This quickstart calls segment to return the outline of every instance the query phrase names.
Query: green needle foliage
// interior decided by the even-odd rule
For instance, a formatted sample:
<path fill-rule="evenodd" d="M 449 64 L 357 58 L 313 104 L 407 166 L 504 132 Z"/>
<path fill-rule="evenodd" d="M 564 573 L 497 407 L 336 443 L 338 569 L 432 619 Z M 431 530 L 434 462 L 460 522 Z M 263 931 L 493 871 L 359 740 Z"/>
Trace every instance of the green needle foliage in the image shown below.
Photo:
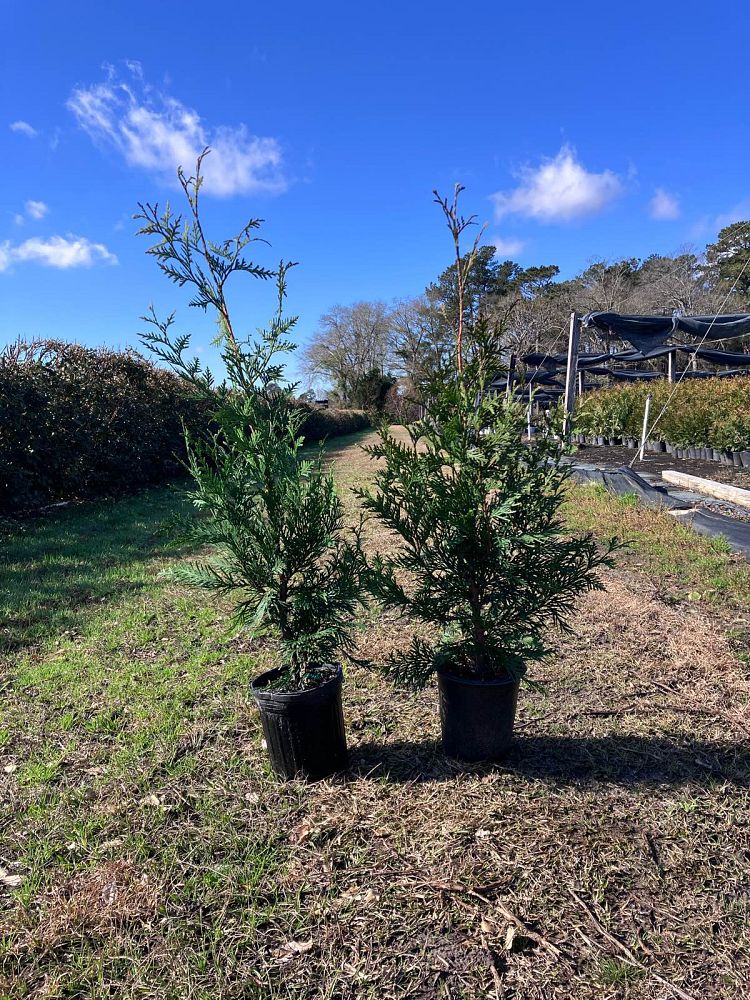
<path fill-rule="evenodd" d="M 528 663 L 547 655 L 544 633 L 551 625 L 568 632 L 576 599 L 587 590 L 602 588 L 595 568 L 609 562 L 616 540 L 601 552 L 591 536 L 567 537 L 560 514 L 569 469 L 560 464 L 566 445 L 551 432 L 526 445 L 523 440 L 526 422 L 525 407 L 490 390 L 491 383 L 504 373 L 497 331 L 481 316 L 463 334 L 454 363 L 432 377 L 424 387 L 425 417 L 409 428 L 407 443 L 397 439 L 385 425 L 370 456 L 382 460 L 375 477 L 375 489 L 358 491 L 365 507 L 400 537 L 402 544 L 394 556 L 374 558 L 369 569 L 372 592 L 387 605 L 434 627 L 439 633 L 434 643 L 415 637 L 408 651 L 392 657 L 388 670 L 398 683 L 422 687 L 438 669 L 476 678 L 521 677 Z M 441 202 L 457 239 L 471 220 L 460 219 L 453 206 Z"/>
<path fill-rule="evenodd" d="M 211 556 L 183 567 L 178 574 L 184 582 L 232 597 L 235 625 L 256 635 L 269 633 L 279 639 L 283 671 L 278 685 L 290 691 L 312 686 L 322 677 L 319 668 L 352 646 L 352 617 L 363 594 L 360 530 L 345 531 L 343 506 L 319 448 L 312 456 L 303 451 L 302 423 L 306 412 L 293 404 L 294 384 L 284 384 L 284 366 L 280 359 L 296 348 L 289 338 L 298 318 L 283 315 L 287 273 L 293 265 L 282 261 L 275 272 L 246 261 L 243 254 L 260 223 L 253 219 L 234 239 L 215 244 L 205 239 L 199 209 L 202 155 L 193 178 L 178 173 L 191 212 L 188 220 L 152 205 L 140 205 L 141 233 L 157 240 L 148 250 L 171 281 L 196 288 L 190 305 L 217 311 L 219 326 L 217 345 L 228 376 L 220 385 L 196 358 L 188 358 L 189 336 L 173 336 L 174 313 L 162 322 L 152 310 L 145 319 L 153 328 L 142 337 L 150 349 L 205 399 L 213 431 L 205 436 L 188 436 L 188 467 L 195 484 L 187 495 L 201 515 L 182 524 L 182 537 L 190 543 L 210 547 Z M 250 339 L 241 339 L 233 328 L 226 296 L 226 281 L 239 271 L 261 280 L 276 278 L 279 308 L 268 326 Z"/>

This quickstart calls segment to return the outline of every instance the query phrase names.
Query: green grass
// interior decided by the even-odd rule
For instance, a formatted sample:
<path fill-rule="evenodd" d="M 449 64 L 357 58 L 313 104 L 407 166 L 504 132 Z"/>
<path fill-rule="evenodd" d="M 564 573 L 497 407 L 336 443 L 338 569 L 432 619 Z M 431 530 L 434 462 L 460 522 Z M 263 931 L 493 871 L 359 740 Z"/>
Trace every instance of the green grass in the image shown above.
<path fill-rule="evenodd" d="M 58 509 L 23 522 L 4 522 L 0 530 L 0 650 L 14 649 L 72 632 L 86 631 L 104 604 L 143 594 L 157 586 L 154 573 L 170 556 L 168 535 L 164 529 L 166 522 L 184 507 L 179 492 L 164 488 L 151 490 L 126 499 L 101 501 Z"/>
<path fill-rule="evenodd" d="M 115 860 L 127 859 L 127 880 L 155 887 L 154 921 L 168 912 L 198 915 L 170 923 L 166 938 L 196 976 L 206 963 L 214 965 L 224 946 L 205 931 L 219 909 L 242 926 L 242 941 L 252 941 L 255 927 L 273 911 L 275 895 L 266 889 L 286 857 L 281 824 L 247 823 L 248 796 L 259 797 L 270 782 L 266 768 L 251 768 L 242 750 L 245 741 L 257 742 L 254 719 L 250 718 L 248 682 L 266 653 L 247 654 L 227 631 L 227 610 L 170 584 L 164 572 L 182 554 L 171 548 L 163 524 L 181 508 L 182 500 L 167 488 L 123 500 L 72 506 L 28 522 L 4 527 L 0 591 L 5 696 L 0 743 L 1 761 L 14 789 L 4 807 L 6 831 L 0 849 L 3 858 L 13 859 L 24 880 L 11 897 L 27 915 L 10 932 L 0 935 L 0 997 L 4 976 L 15 996 L 33 996 L 46 967 L 45 949 L 27 927 L 46 928 L 53 941 L 48 959 L 75 943 L 75 959 L 62 975 L 53 961 L 59 981 L 48 996 L 92 996 L 102 977 L 115 981 L 128 970 L 128 952 L 140 949 L 126 913 L 117 929 L 115 955 L 97 954 L 98 918 L 65 902 L 79 881 Z M 282 802 L 277 813 L 280 820 L 288 806 Z"/>
<path fill-rule="evenodd" d="M 652 578 L 664 597 L 674 600 L 698 600 L 744 610 L 750 607 L 750 564 L 743 556 L 733 555 L 725 539 L 701 536 L 663 511 L 646 508 L 634 501 L 631 495 L 613 496 L 602 485 L 580 486 L 571 484 L 568 488 L 568 498 L 564 510 L 567 523 L 573 531 L 592 531 L 599 538 L 619 537 L 628 543 L 628 547 L 617 555 L 617 565 L 634 568 Z"/>

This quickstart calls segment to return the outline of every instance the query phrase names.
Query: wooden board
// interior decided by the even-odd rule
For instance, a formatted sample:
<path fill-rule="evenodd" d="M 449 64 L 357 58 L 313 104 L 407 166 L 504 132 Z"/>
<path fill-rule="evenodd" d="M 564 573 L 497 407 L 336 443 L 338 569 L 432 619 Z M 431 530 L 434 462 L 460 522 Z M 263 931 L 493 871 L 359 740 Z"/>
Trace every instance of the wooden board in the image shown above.
<path fill-rule="evenodd" d="M 750 509 L 750 490 L 745 489 L 699 477 L 674 470 L 664 470 L 661 477 L 668 483 Z"/>

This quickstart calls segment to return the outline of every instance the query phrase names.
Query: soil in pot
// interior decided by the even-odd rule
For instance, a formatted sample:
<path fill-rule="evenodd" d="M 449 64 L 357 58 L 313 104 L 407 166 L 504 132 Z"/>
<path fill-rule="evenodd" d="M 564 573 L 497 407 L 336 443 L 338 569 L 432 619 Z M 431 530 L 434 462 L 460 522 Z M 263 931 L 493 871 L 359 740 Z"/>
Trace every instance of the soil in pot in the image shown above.
<path fill-rule="evenodd" d="M 462 677 L 451 673 L 441 671 L 437 674 L 443 749 L 448 757 L 470 762 L 502 760 L 512 745 L 517 699 L 520 681 L 512 678 L 480 679 Z"/>
<path fill-rule="evenodd" d="M 298 776 L 311 781 L 321 779 L 345 768 L 348 761 L 341 694 L 343 676 L 341 666 L 332 664 L 321 667 L 322 682 L 317 686 L 297 691 L 283 691 L 274 686 L 282 676 L 281 668 L 266 672 L 252 682 L 251 688 L 260 712 L 261 721 L 272 768 L 279 777 L 288 780 Z"/>

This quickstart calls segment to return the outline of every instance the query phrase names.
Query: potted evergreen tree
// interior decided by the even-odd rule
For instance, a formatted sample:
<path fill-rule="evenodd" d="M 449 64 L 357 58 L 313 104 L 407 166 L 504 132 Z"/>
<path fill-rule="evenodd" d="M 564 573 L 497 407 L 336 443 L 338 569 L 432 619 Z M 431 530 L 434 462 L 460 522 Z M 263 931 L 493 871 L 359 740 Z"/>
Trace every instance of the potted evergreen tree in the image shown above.
<path fill-rule="evenodd" d="M 259 224 L 254 219 L 233 239 L 216 244 L 205 239 L 199 211 L 202 155 L 193 178 L 177 173 L 191 209 L 187 220 L 149 204 L 140 206 L 141 233 L 157 240 L 148 250 L 169 279 L 197 290 L 191 305 L 215 309 L 220 329 L 216 342 L 228 377 L 219 385 L 197 358 L 186 358 L 190 338 L 171 334 L 174 314 L 162 322 L 151 308 L 144 342 L 204 400 L 211 433 L 187 438 L 188 468 L 194 483 L 188 494 L 199 515 L 181 524 L 183 538 L 211 553 L 175 571 L 179 579 L 233 599 L 235 625 L 255 635 L 268 633 L 278 641 L 280 665 L 251 681 L 274 771 L 282 777 L 320 778 L 345 767 L 347 756 L 341 698 L 342 668 L 336 657 L 352 644 L 352 617 L 363 594 L 359 529 L 345 530 L 343 505 L 319 448 L 313 455 L 305 451 L 301 427 L 306 411 L 293 402 L 294 385 L 284 384 L 284 368 L 278 358 L 295 349 L 289 338 L 297 319 L 283 314 L 288 262 L 271 271 L 245 260 L 243 253 Z M 278 309 L 269 326 L 251 339 L 241 339 L 234 330 L 226 296 L 227 279 L 238 272 L 277 281 Z"/>
<path fill-rule="evenodd" d="M 357 491 L 365 507 L 397 535 L 402 545 L 392 555 L 376 556 L 370 563 L 369 585 L 376 598 L 433 629 L 434 639 L 414 638 L 409 649 L 391 656 L 386 668 L 396 682 L 422 688 L 437 673 L 444 752 L 468 761 L 500 759 L 511 743 L 519 683 L 530 663 L 547 655 L 544 632 L 551 625 L 567 631 L 577 596 L 601 585 L 595 569 L 609 560 L 616 541 L 601 551 L 591 536 L 569 537 L 559 515 L 569 468 L 560 463 L 566 448 L 561 438 L 549 433 L 524 444 L 525 407 L 488 388 L 503 372 L 499 334 L 482 314 L 469 326 L 463 316 L 462 286 L 472 255 L 460 256 L 460 234 L 472 222 L 457 215 L 458 187 L 452 204 L 439 198 L 454 238 L 459 309 L 454 358 L 423 386 L 424 418 L 409 427 L 406 441 L 383 425 L 379 442 L 368 450 L 379 461 L 374 488 Z"/>

